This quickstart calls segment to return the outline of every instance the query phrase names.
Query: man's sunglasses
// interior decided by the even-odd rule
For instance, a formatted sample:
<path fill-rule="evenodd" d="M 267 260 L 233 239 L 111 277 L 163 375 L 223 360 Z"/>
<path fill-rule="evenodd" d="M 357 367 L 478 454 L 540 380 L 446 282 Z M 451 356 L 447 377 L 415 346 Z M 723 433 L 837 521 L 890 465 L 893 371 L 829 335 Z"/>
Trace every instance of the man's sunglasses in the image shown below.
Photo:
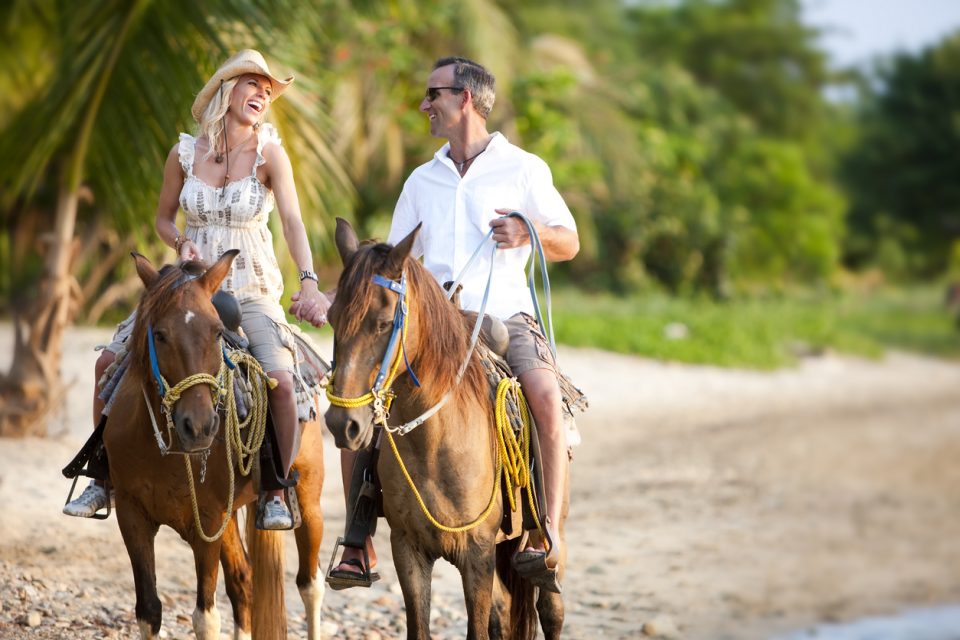
<path fill-rule="evenodd" d="M 464 87 L 453 87 L 445 86 L 443 87 L 431 87 L 427 88 L 425 95 L 426 99 L 431 102 L 435 101 L 439 96 L 441 90 L 446 89 L 455 92 L 460 92 L 464 90 Z"/>

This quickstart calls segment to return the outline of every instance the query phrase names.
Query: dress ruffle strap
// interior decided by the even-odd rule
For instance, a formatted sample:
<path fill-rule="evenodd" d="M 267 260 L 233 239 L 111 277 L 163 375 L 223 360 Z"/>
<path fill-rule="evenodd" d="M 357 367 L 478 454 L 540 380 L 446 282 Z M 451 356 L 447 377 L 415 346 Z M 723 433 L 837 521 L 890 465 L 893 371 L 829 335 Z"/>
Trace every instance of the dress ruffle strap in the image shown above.
<path fill-rule="evenodd" d="M 281 139 L 277 130 L 271 123 L 265 123 L 260 126 L 258 136 L 257 153 L 256 160 L 253 167 L 252 175 L 256 176 L 257 168 L 265 163 L 266 161 L 262 154 L 263 148 L 267 143 L 276 143 L 278 146 L 282 144 Z"/>
<path fill-rule="evenodd" d="M 185 133 L 179 133 L 179 160 L 182 168 L 187 176 L 193 176 L 193 168 L 195 157 L 195 152 L 196 138 L 189 134 Z"/>

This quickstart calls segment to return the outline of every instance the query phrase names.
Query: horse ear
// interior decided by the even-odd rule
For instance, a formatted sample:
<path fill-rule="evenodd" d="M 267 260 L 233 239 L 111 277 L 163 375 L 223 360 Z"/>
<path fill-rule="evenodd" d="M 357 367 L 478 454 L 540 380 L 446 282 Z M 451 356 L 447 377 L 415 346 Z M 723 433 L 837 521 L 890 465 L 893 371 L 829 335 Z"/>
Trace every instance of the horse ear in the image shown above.
<path fill-rule="evenodd" d="M 403 264 L 406 259 L 410 254 L 414 243 L 422 225 L 422 221 L 404 238 L 391 249 L 386 261 L 385 266 L 386 272 L 391 275 L 398 275 L 402 272 Z"/>
<path fill-rule="evenodd" d="M 336 223 L 335 241 L 343 263 L 345 265 L 358 248 L 359 244 L 356 234 L 350 223 L 343 219 L 337 216 Z"/>
<path fill-rule="evenodd" d="M 131 252 L 131 255 L 135 261 L 136 270 L 141 280 L 146 288 L 150 288 L 157 280 L 160 276 L 159 272 L 155 269 L 148 259 L 142 255 L 136 252 Z"/>
<path fill-rule="evenodd" d="M 208 292 L 212 296 L 219 289 L 220 285 L 229 272 L 231 266 L 235 257 L 239 254 L 240 250 L 236 249 L 230 249 L 222 254 L 220 258 L 201 276 L 198 278 L 197 283 Z"/>

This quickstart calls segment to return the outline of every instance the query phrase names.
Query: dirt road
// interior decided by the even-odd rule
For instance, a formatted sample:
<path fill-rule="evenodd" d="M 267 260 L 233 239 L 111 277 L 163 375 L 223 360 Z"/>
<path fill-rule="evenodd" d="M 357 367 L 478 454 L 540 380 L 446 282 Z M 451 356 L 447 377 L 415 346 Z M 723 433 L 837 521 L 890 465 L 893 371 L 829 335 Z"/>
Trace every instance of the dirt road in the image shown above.
<path fill-rule="evenodd" d="M 568 525 L 569 571 L 565 584 L 568 638 L 641 638 L 644 622 L 673 637 L 716 640 L 768 638 L 826 620 L 844 620 L 926 604 L 960 603 L 960 365 L 893 353 L 880 363 L 830 355 L 804 361 L 798 368 L 769 373 L 674 365 L 589 350 L 561 349 L 561 363 L 590 396 L 592 409 L 578 421 L 585 442 L 575 451 L 571 519 Z M 103 522 L 73 520 L 59 514 L 69 484 L 58 474 L 88 430 L 94 344 L 109 337 L 103 330 L 72 330 L 64 363 L 65 378 L 75 383 L 54 438 L 0 442 L 0 638 L 136 638 L 131 572 L 114 519 Z M 402 604 L 384 529 L 379 535 L 383 580 L 370 590 L 328 591 L 324 606 L 327 637 L 375 639 L 402 635 Z M 165 607 L 164 630 L 167 638 L 189 637 L 195 581 L 189 548 L 167 529 L 158 536 L 158 578 Z M 465 626 L 458 575 L 443 563 L 435 570 L 434 631 L 438 638 L 462 637 Z M 336 452 L 327 438 L 328 481 L 322 501 L 328 520 L 323 567 L 343 520 Z M 291 637 L 303 637 L 302 609 L 293 582 L 293 538 L 289 535 L 287 563 Z M 219 596 L 225 639 L 232 632 L 226 598 Z M 0 327 L 0 353 L 9 353 L 9 325 Z"/>

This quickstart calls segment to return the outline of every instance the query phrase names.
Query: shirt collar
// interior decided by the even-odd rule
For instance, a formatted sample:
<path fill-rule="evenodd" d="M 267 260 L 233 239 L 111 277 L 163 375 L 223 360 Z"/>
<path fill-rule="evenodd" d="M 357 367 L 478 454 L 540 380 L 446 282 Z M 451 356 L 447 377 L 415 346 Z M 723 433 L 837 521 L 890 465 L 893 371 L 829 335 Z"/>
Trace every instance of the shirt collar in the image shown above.
<path fill-rule="evenodd" d="M 434 161 L 448 166 L 454 168 L 453 162 L 449 157 L 448 153 L 450 148 L 449 140 L 434 154 Z M 491 132 L 491 139 L 484 152 L 484 155 L 490 151 L 508 144 L 506 137 L 498 131 Z"/>

